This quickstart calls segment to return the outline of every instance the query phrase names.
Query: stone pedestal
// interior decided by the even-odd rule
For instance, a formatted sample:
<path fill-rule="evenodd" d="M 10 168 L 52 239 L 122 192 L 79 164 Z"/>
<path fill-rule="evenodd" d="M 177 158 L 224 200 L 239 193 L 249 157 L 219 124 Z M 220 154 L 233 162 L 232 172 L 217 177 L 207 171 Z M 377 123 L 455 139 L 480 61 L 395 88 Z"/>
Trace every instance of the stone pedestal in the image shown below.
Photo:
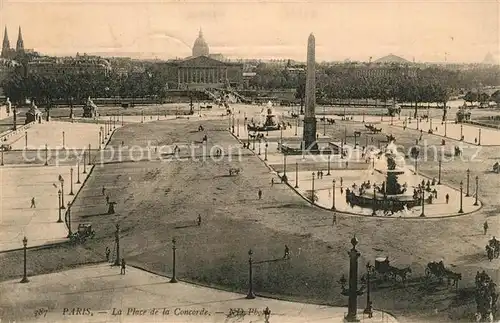
<path fill-rule="evenodd" d="M 301 147 L 307 150 L 317 150 L 318 148 L 316 141 L 316 118 L 314 117 L 305 117 L 304 119 L 303 136 L 303 141 L 304 147 Z"/>

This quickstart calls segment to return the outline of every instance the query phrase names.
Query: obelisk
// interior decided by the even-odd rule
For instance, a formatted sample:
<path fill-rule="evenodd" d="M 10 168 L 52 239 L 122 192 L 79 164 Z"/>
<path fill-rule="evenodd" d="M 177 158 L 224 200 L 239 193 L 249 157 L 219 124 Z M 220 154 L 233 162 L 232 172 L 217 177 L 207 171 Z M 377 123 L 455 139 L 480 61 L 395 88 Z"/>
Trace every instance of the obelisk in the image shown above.
<path fill-rule="evenodd" d="M 315 36 L 311 33 L 308 39 L 307 56 L 306 77 L 305 100 L 306 100 L 305 107 L 303 135 L 303 149 L 312 151 L 317 150 L 316 135 L 316 129 L 315 106 L 316 102 L 315 65 Z"/>

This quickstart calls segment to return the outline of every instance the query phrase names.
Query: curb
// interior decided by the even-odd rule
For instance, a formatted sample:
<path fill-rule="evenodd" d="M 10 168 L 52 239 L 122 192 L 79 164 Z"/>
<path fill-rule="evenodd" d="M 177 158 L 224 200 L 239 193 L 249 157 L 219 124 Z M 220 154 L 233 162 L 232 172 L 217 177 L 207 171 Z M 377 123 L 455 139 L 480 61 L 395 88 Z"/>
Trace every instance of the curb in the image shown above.
<path fill-rule="evenodd" d="M 294 187 L 287 181 L 285 184 L 304 200 L 313 206 L 327 211 L 333 212 L 337 214 L 342 214 L 359 217 L 377 218 L 392 219 L 419 220 L 435 220 L 453 218 L 471 214 L 479 211 L 483 208 L 484 204 L 478 197 L 480 205 L 478 209 L 464 213 L 445 216 L 427 217 L 404 217 L 380 216 L 364 215 L 356 213 L 345 211 L 333 210 L 329 208 L 313 203 L 303 195 Z M 255 157 L 256 156 L 261 160 L 268 169 L 274 172 L 279 175 L 278 173 L 259 156 L 252 150 L 250 149 L 253 153 Z M 229 132 L 232 136 L 241 143 L 243 142 L 238 138 L 230 130 Z M 418 175 L 430 179 L 433 177 L 431 177 L 425 174 L 419 173 Z M 444 184 L 447 186 L 456 191 L 460 190 L 448 184 Z"/>

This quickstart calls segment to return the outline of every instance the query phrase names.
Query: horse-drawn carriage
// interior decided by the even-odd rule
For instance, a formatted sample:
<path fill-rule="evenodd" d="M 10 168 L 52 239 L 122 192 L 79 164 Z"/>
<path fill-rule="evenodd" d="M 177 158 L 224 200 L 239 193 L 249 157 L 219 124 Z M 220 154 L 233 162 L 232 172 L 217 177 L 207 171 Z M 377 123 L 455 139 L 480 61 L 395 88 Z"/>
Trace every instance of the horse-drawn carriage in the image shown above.
<path fill-rule="evenodd" d="M 229 176 L 237 175 L 239 174 L 241 170 L 238 168 L 230 168 L 229 171 Z"/>
<path fill-rule="evenodd" d="M 409 266 L 401 269 L 390 265 L 389 257 L 379 257 L 375 259 L 375 264 L 374 269 L 375 273 L 382 275 L 385 281 L 388 278 L 405 283 L 408 275 L 412 272 Z"/>
<path fill-rule="evenodd" d="M 434 261 L 428 263 L 425 270 L 425 274 L 427 278 L 431 278 L 433 276 L 437 278 L 441 283 L 445 277 L 446 278 L 449 286 L 451 282 L 458 290 L 458 283 L 462 278 L 461 273 L 456 273 L 449 269 L 445 268 L 443 261 L 436 262 Z"/>
<path fill-rule="evenodd" d="M 95 235 L 95 231 L 92 228 L 92 227 L 91 223 L 80 223 L 78 227 L 78 228 L 77 232 L 71 234 L 69 238 L 70 238 L 70 242 L 75 244 L 78 243 L 84 243 L 88 238 L 93 239 Z"/>
<path fill-rule="evenodd" d="M 488 245 L 485 247 L 488 259 L 492 262 L 493 258 L 499 258 L 500 254 L 500 241 L 494 237 L 488 241 Z"/>

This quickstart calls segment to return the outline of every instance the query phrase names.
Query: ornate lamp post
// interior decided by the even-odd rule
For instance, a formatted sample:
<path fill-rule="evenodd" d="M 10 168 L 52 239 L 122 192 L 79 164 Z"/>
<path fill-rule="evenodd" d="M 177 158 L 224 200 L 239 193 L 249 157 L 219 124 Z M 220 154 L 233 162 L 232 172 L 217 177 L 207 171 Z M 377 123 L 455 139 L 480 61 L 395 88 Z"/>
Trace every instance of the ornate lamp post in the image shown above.
<path fill-rule="evenodd" d="M 123 114 L 121 114 L 121 126 L 125 125 L 124 124 Z"/>
<path fill-rule="evenodd" d="M 478 189 L 479 189 L 478 182 L 478 176 L 475 177 L 476 188 L 476 192 L 475 201 L 473 205 L 476 206 L 478 206 L 478 192 L 479 194 Z"/>
<path fill-rule="evenodd" d="M 248 251 L 249 261 L 248 259 L 249 265 L 249 289 L 248 293 L 246 297 L 248 299 L 255 299 L 255 295 L 253 291 L 253 277 L 252 266 L 253 268 L 252 261 L 252 255 L 253 253 L 251 249 Z"/>
<path fill-rule="evenodd" d="M 70 171 L 70 191 L 69 195 L 74 195 L 73 190 L 73 169 L 71 166 Z"/>
<path fill-rule="evenodd" d="M 281 148 L 283 141 L 283 129 L 284 128 L 280 127 L 280 137 L 279 146 L 279 150 L 281 150 Z"/>
<path fill-rule="evenodd" d="M 373 203 L 372 216 L 375 216 L 376 214 L 376 190 L 374 185 L 373 192 Z"/>
<path fill-rule="evenodd" d="M 80 162 L 78 159 L 77 164 L 77 182 L 75 183 L 80 184 L 81 184 L 80 177 Z"/>
<path fill-rule="evenodd" d="M 343 275 L 339 281 L 341 285 L 342 290 L 341 294 L 349 297 L 348 300 L 348 312 L 345 321 L 350 322 L 360 322 L 357 318 L 357 297 L 363 294 L 364 285 L 358 291 L 358 259 L 360 255 L 359 251 L 355 249 L 358 242 L 355 236 L 351 239 L 352 249 L 348 253 L 350 258 L 349 279 L 349 288 L 347 289 L 345 288 L 346 280 Z"/>
<path fill-rule="evenodd" d="M 460 127 L 460 141 L 464 140 L 463 139 L 463 124 L 461 124 Z"/>
<path fill-rule="evenodd" d="M 101 148 L 101 143 L 102 145 L 101 139 L 102 141 L 102 134 L 100 130 L 99 135 L 99 151 Z"/>
<path fill-rule="evenodd" d="M 172 273 L 172 277 L 170 281 L 170 283 L 177 283 L 176 276 L 176 241 L 174 237 L 172 240 L 172 258 L 173 262 Z"/>
<path fill-rule="evenodd" d="M 65 147 L 65 133 L 66 132 L 62 131 L 62 148 L 64 151 Z"/>
<path fill-rule="evenodd" d="M 466 174 L 467 174 L 466 181 L 466 195 L 464 196 L 468 197 L 470 196 L 469 191 L 470 173 L 470 169 L 467 169 Z"/>
<path fill-rule="evenodd" d="M 297 115 L 297 120 L 295 126 L 296 124 L 295 131 L 295 136 L 299 135 L 298 134 L 297 131 L 298 133 L 299 118 Z"/>
<path fill-rule="evenodd" d="M 463 183 L 461 180 L 460 185 L 460 208 L 458 212 L 459 213 L 464 213 L 463 208 Z"/>
<path fill-rule="evenodd" d="M 4 150 L 5 148 L 3 144 L 0 146 L 1 152 L 1 163 L 0 165 L 3 166 L 4 166 Z"/>
<path fill-rule="evenodd" d="M 24 260 L 24 264 L 23 277 L 20 283 L 28 283 L 29 281 L 27 277 L 27 244 L 28 240 L 27 240 L 26 236 L 22 239 L 23 244 Z"/>
<path fill-rule="evenodd" d="M 333 185 L 332 190 L 332 210 L 334 211 L 336 210 L 335 201 L 335 195 L 336 185 L 336 181 L 335 178 L 332 182 Z"/>
<path fill-rule="evenodd" d="M 68 223 L 68 234 L 67 238 L 70 238 L 72 236 L 71 221 L 71 206 L 72 206 L 70 202 L 68 202 L 67 207 Z"/>
<path fill-rule="evenodd" d="M 239 133 L 240 129 L 239 123 L 239 119 L 237 119 L 237 137 L 241 136 L 240 135 Z"/>
<path fill-rule="evenodd" d="M 315 201 L 314 200 L 314 189 L 315 191 L 314 186 L 315 174 L 313 171 L 312 176 L 312 182 L 311 197 L 311 201 L 313 205 Z"/>
<path fill-rule="evenodd" d="M 64 179 L 60 174 L 59 179 L 61 185 L 61 189 L 62 195 L 61 194 L 62 199 L 61 206 L 62 209 L 65 209 L 64 202 Z"/>
<path fill-rule="evenodd" d="M 48 146 L 49 145 L 45 144 L 45 164 L 43 165 L 48 166 Z"/>
<path fill-rule="evenodd" d="M 116 266 L 120 266 L 120 236 L 119 238 L 120 228 L 118 222 L 116 225 L 115 237 L 116 251 L 116 257 L 115 261 L 113 265 Z"/>
<path fill-rule="evenodd" d="M 83 174 L 84 174 L 88 173 L 86 171 L 86 153 L 84 150 L 83 161 Z"/>
<path fill-rule="evenodd" d="M 444 137 L 448 136 L 447 135 L 447 122 L 445 119 L 444 124 Z"/>
<path fill-rule="evenodd" d="M 366 265 L 367 274 L 366 287 L 367 285 L 366 298 L 366 307 L 363 313 L 368 315 L 370 319 L 373 315 L 373 311 L 371 297 L 370 290 L 371 292 L 370 284 L 371 284 L 370 280 L 370 276 L 375 270 L 374 266 L 372 265 L 368 262 Z"/>
<path fill-rule="evenodd" d="M 283 168 L 284 166 L 283 174 L 283 178 L 286 179 L 286 154 L 283 154 Z"/>
<path fill-rule="evenodd" d="M 267 157 L 268 146 L 268 142 L 266 142 L 265 145 L 265 159 L 263 160 L 267 161 L 268 160 Z"/>
<path fill-rule="evenodd" d="M 261 153 L 261 139 L 259 139 L 258 142 L 258 154 L 260 157 Z"/>
<path fill-rule="evenodd" d="M 420 217 L 425 217 L 425 192 L 424 187 L 422 187 L 421 191 L 422 209 L 422 213 L 421 211 Z"/>
<path fill-rule="evenodd" d="M 478 129 L 478 146 L 482 145 L 481 144 L 481 129 Z"/>
<path fill-rule="evenodd" d="M 91 144 L 89 144 L 88 151 L 88 165 L 91 165 Z"/>
<path fill-rule="evenodd" d="M 295 186 L 293 187 L 297 188 L 299 187 L 298 184 L 298 162 L 296 162 L 295 165 Z"/>
<path fill-rule="evenodd" d="M 57 223 L 61 223 L 63 222 L 61 218 L 61 190 L 58 190 L 58 218 Z"/>
<path fill-rule="evenodd" d="M 329 176 L 330 174 L 330 162 L 331 156 L 329 153 L 328 158 L 328 171 L 326 175 Z"/>
<path fill-rule="evenodd" d="M 442 162 L 441 158 L 438 162 L 438 183 L 436 184 L 441 185 L 441 172 Z"/>
<path fill-rule="evenodd" d="M 28 149 L 28 134 L 26 130 L 25 133 L 25 149 Z"/>

